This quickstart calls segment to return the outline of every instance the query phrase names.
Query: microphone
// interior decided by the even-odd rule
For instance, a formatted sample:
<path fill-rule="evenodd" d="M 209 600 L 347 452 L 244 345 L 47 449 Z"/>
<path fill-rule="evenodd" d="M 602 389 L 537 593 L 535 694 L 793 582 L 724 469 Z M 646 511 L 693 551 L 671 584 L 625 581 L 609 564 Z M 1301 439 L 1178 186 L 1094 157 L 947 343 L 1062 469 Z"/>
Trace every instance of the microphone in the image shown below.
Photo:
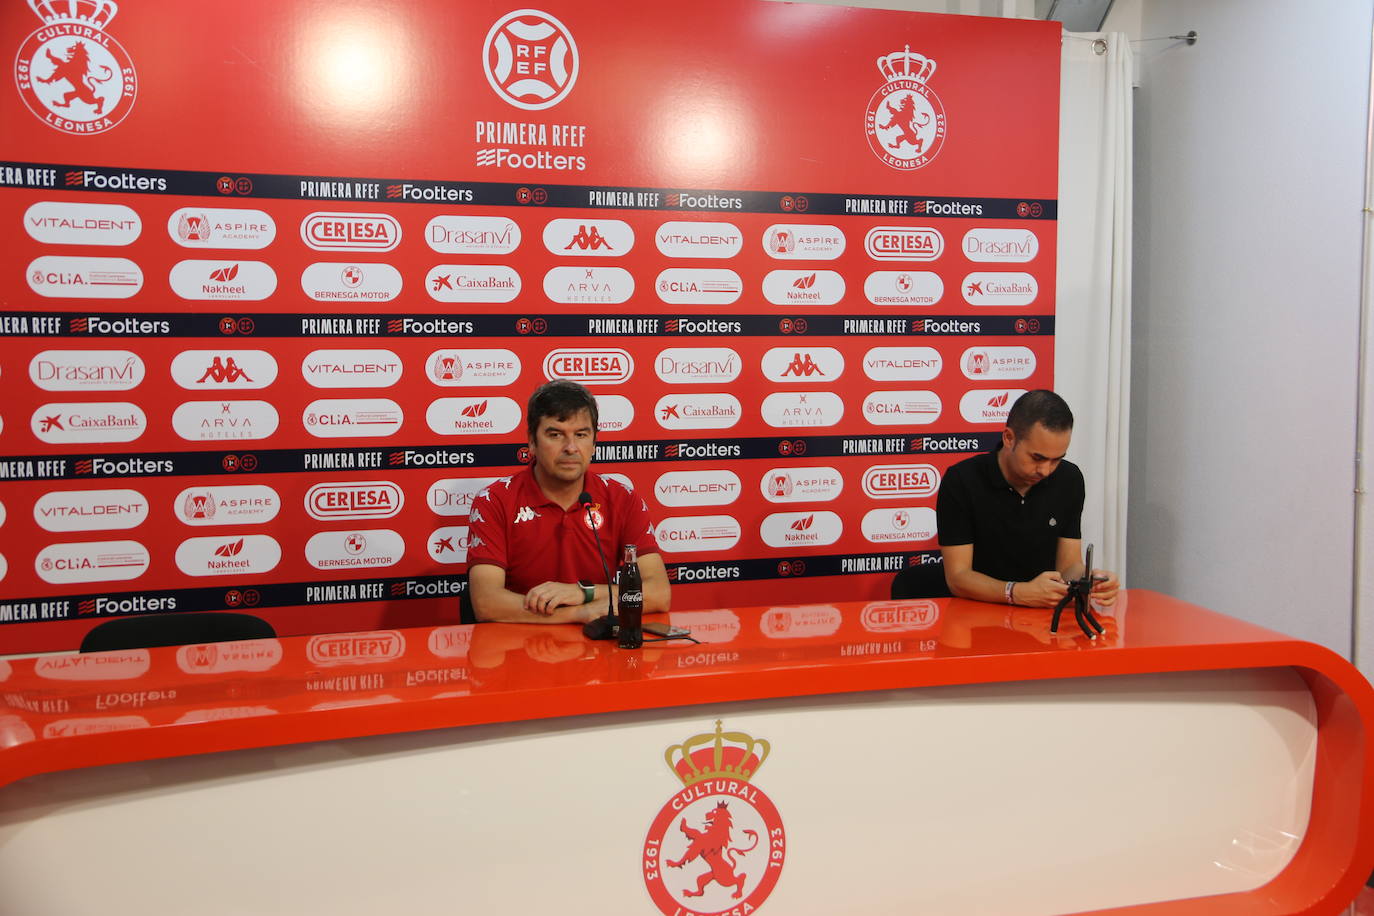
<path fill-rule="evenodd" d="M 608 564 L 601 545 L 597 528 L 595 514 L 591 511 L 592 499 L 589 493 L 583 490 L 577 500 L 586 512 L 608 587 L 608 614 L 583 624 L 583 633 L 586 638 L 596 640 L 607 640 L 615 638 L 615 632 L 617 626 L 614 597 L 610 590 L 611 580 Z"/>

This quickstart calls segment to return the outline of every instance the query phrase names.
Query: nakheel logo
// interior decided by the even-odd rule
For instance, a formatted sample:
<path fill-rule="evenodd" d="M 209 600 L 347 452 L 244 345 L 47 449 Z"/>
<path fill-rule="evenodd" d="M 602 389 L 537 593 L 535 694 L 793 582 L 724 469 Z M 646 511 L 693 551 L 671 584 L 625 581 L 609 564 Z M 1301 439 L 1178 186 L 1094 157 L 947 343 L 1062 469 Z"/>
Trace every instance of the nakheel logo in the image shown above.
<path fill-rule="evenodd" d="M 221 674 L 240 671 L 253 672 L 267 671 L 279 664 L 283 657 L 283 648 L 277 639 L 254 639 L 182 646 L 177 650 L 176 657 L 178 668 L 188 674 Z"/>
<path fill-rule="evenodd" d="M 947 128 L 945 112 L 941 100 L 927 83 L 936 71 L 936 61 L 916 52 L 907 45 L 901 50 L 877 58 L 876 65 L 885 81 L 869 100 L 864 119 L 869 146 L 882 163 L 899 170 L 913 170 L 925 166 L 937 156 L 944 142 Z"/>
<path fill-rule="evenodd" d="M 725 731 L 717 719 L 714 733 L 698 734 L 666 749 L 664 759 L 683 787 L 666 802 L 648 829 L 641 858 L 642 875 L 651 899 L 664 915 L 753 913 L 768 899 L 781 874 L 787 850 L 783 821 L 774 804 L 752 781 L 772 751 L 770 742 L 739 731 Z"/>
<path fill-rule="evenodd" d="M 960 402 L 960 411 L 963 418 L 970 423 L 991 423 L 1004 424 L 1011 406 L 1022 395 L 1026 393 L 1026 389 L 987 389 L 985 390 L 970 390 L 963 395 Z"/>
<path fill-rule="evenodd" d="M 628 428 L 633 421 L 635 414 L 633 403 L 629 398 L 621 395 L 594 395 L 598 408 L 598 432 L 603 433 L 619 432 Z"/>
<path fill-rule="evenodd" d="M 309 265 L 301 274 L 302 291 L 313 300 L 327 302 L 384 302 L 397 298 L 403 287 L 403 277 L 396 268 L 388 264 L 374 263 L 320 262 Z"/>
<path fill-rule="evenodd" d="M 262 350 L 187 350 L 176 355 L 171 362 L 171 375 L 178 386 L 191 390 L 216 389 L 258 389 L 267 387 L 275 381 L 278 373 L 277 361 L 269 352 Z"/>
<path fill-rule="evenodd" d="M 431 382 L 443 388 L 478 388 L 487 386 L 512 385 L 520 376 L 520 357 L 510 350 L 435 350 L 425 361 L 425 375 Z"/>
<path fill-rule="evenodd" d="M 944 248 L 943 236 L 934 228 L 912 227 L 880 226 L 869 230 L 865 237 L 865 250 L 871 258 L 878 260 L 924 261 L 936 260 L 942 253 Z"/>
<path fill-rule="evenodd" d="M 777 503 L 832 501 L 840 496 L 844 486 L 843 477 L 836 468 L 825 466 L 816 467 L 773 468 L 765 472 L 760 479 L 760 492 L 769 502 Z"/>
<path fill-rule="evenodd" d="M 56 491 L 44 494 L 35 501 L 33 515 L 39 526 L 48 531 L 58 532 L 131 529 L 140 525 L 149 517 L 149 502 L 142 493 L 131 489 Z"/>
<path fill-rule="evenodd" d="M 316 388 L 383 388 L 395 385 L 402 376 L 403 366 L 399 356 L 389 349 L 322 349 L 310 352 L 301 363 L 301 373 L 306 382 Z"/>
<path fill-rule="evenodd" d="M 921 599 L 912 601 L 871 602 L 862 609 L 860 616 L 861 623 L 865 630 L 876 633 L 907 632 L 928 630 L 940 621 L 940 606 L 935 600 Z"/>
<path fill-rule="evenodd" d="M 306 511 L 312 518 L 325 521 L 382 518 L 389 518 L 398 514 L 404 504 L 404 494 L 399 486 L 389 481 L 359 481 L 315 484 L 307 493 L 304 502 Z"/>
<path fill-rule="evenodd" d="M 57 244 L 125 246 L 137 239 L 141 233 L 142 225 L 140 217 L 133 209 L 121 205 L 46 201 L 33 204 L 23 214 L 23 227 L 31 238 L 44 244 Z"/>
<path fill-rule="evenodd" d="M 738 378 L 742 367 L 742 362 L 737 352 L 728 348 L 669 348 L 659 352 L 654 361 L 655 372 L 662 381 L 672 384 L 703 384 L 731 382 Z"/>
<path fill-rule="evenodd" d="M 362 665 L 399 658 L 405 652 L 406 642 L 404 637 L 399 631 L 371 631 L 355 633 L 340 633 L 312 636 L 306 645 L 307 657 L 311 664 L 323 667 L 350 665 Z"/>
<path fill-rule="evenodd" d="M 398 532 L 388 529 L 322 531 L 310 537 L 305 547 L 305 558 L 314 568 L 328 570 L 382 568 L 394 565 L 403 558 L 405 551 L 405 540 Z"/>
<path fill-rule="evenodd" d="M 988 228 L 982 227 L 969 230 L 963 237 L 962 250 L 968 260 L 978 262 L 1024 263 L 1033 260 L 1038 253 L 1039 245 L 1037 235 L 1029 230 Z"/>
<path fill-rule="evenodd" d="M 604 384 L 619 384 L 629 380 L 633 374 L 635 366 L 634 361 L 628 351 L 621 349 L 558 349 L 548 353 L 543 361 L 542 370 L 546 379 L 566 379 L 587 385 Z"/>
<path fill-rule="evenodd" d="M 325 438 L 365 437 L 376 438 L 391 436 L 399 430 L 404 420 L 403 410 L 396 402 L 388 399 L 322 399 L 311 402 L 304 411 L 302 421 L 307 432 L 316 437 Z"/>
<path fill-rule="evenodd" d="M 944 283 L 938 274 L 926 271 L 873 271 L 866 277 L 864 285 L 865 296 L 873 305 L 894 306 L 928 306 L 937 304 L 944 295 Z"/>
<path fill-rule="evenodd" d="M 521 408 L 514 400 L 504 397 L 454 397 L 436 399 L 426 409 L 426 420 L 430 429 L 439 435 L 493 435 L 509 433 L 518 426 L 522 415 Z"/>
<path fill-rule="evenodd" d="M 634 292 L 635 285 L 633 277 L 626 269 L 615 267 L 598 267 L 565 266 L 553 268 L 546 273 L 543 282 L 544 293 L 551 301 L 570 304 L 618 304 L 627 301 Z"/>
<path fill-rule="evenodd" d="M 70 134 L 81 135 L 101 133 L 119 124 L 131 112 L 139 84 L 132 60 L 121 44 L 105 31 L 119 8 L 113 0 L 70 0 L 29 0 L 30 8 L 44 24 L 25 40 L 16 56 L 15 77 L 20 95 L 31 112 L 50 127 Z"/>
<path fill-rule="evenodd" d="M 665 473 L 659 477 L 654 486 L 654 493 L 661 505 L 673 507 L 683 506 L 726 505 L 733 503 L 739 497 L 742 487 L 739 478 L 734 472 L 723 470 L 704 470 L 700 471 L 678 471 Z"/>
<path fill-rule="evenodd" d="M 468 516 L 475 495 L 500 478 L 490 477 L 476 478 L 446 478 L 435 481 L 428 489 L 425 502 L 432 513 L 443 516 Z"/>
<path fill-rule="evenodd" d="M 734 303 L 743 293 L 743 284 L 738 274 L 731 270 L 712 268 L 669 268 L 659 273 L 655 281 L 655 290 L 660 300 L 670 304 L 724 305 Z"/>
<path fill-rule="evenodd" d="M 934 496 L 938 489 L 940 476 L 935 466 L 927 464 L 910 465 L 878 465 L 869 467 L 864 473 L 862 483 L 865 494 L 876 499 L 913 498 Z"/>
<path fill-rule="evenodd" d="M 845 235 L 838 227 L 831 225 L 773 224 L 765 230 L 762 239 L 763 249 L 771 258 L 786 260 L 834 260 L 844 253 L 846 245 Z"/>
<path fill-rule="evenodd" d="M 143 410 L 134 404 L 125 402 L 52 403 L 40 406 L 31 416 L 31 429 L 35 437 L 41 441 L 54 444 L 123 442 L 135 441 L 147 430 L 148 422 Z"/>
<path fill-rule="evenodd" d="M 972 379 L 1025 379 L 1034 373 L 1037 364 L 1035 354 L 1027 347 L 976 347 L 965 350 L 960 361 L 961 368 L 966 377 Z"/>
<path fill-rule="evenodd" d="M 184 260 L 174 265 L 169 274 L 169 284 L 177 295 L 186 300 L 222 300 L 255 301 L 267 298 L 277 289 L 277 279 L 272 267 L 261 261 Z"/>
<path fill-rule="evenodd" d="M 655 537 L 661 548 L 669 553 L 688 553 L 702 551 L 720 551 L 732 549 L 738 544 L 742 533 L 739 522 L 733 517 L 726 515 L 671 517 L 663 519 L 655 529 Z"/>
<path fill-rule="evenodd" d="M 46 350 L 35 355 L 29 363 L 29 377 L 36 387 L 51 391 L 120 391 L 134 389 L 144 380 L 146 372 L 143 360 L 133 352 L 124 350 Z"/>
<path fill-rule="evenodd" d="M 868 394 L 863 401 L 864 418 L 872 425 L 890 425 L 929 424 L 938 419 L 942 411 L 942 403 L 936 392 L 924 390 L 898 390 L 894 391 L 875 391 Z"/>
<path fill-rule="evenodd" d="M 624 221 L 608 220 L 555 219 L 546 224 L 542 234 L 543 243 L 548 251 L 559 256 L 596 257 L 617 257 L 626 254 L 634 246 L 635 238 L 633 229 Z"/>
<path fill-rule="evenodd" d="M 874 509 L 866 513 L 861 522 L 861 531 L 868 541 L 875 543 L 926 541 L 934 538 L 936 534 L 936 511 L 928 507 L 906 507 Z"/>
<path fill-rule="evenodd" d="M 827 270 L 776 270 L 768 272 L 763 281 L 762 288 L 765 298 L 771 303 L 779 305 L 834 305 L 841 301 L 845 294 L 845 281 L 838 272 Z"/>
<path fill-rule="evenodd" d="M 266 535 L 240 535 L 238 536 L 200 537 L 184 540 L 177 548 L 175 556 L 176 565 L 184 574 L 195 576 L 217 576 L 265 573 L 275 568 L 281 560 L 281 547 L 275 539 Z"/>
<path fill-rule="evenodd" d="M 60 584 L 131 580 L 140 577 L 150 566 L 150 555 L 146 547 L 136 540 L 51 544 L 41 549 L 35 559 L 35 572 L 47 583 Z"/>
<path fill-rule="evenodd" d="M 670 394 L 658 399 L 654 409 L 654 416 L 663 429 L 720 429 L 732 427 L 738 423 L 742 415 L 741 403 L 733 395 L 722 393 L 698 394 Z"/>
<path fill-rule="evenodd" d="M 48 298 L 122 299 L 134 296 L 143 286 L 143 273 L 135 262 L 122 258 L 41 256 L 31 261 L 26 270 L 27 283 L 35 293 Z"/>
<path fill-rule="evenodd" d="M 441 264 L 430 269 L 426 276 L 425 285 L 426 292 L 435 301 L 449 303 L 494 303 L 509 302 L 518 296 L 522 287 L 520 275 L 512 268 L 504 265 L 459 265 Z"/>
<path fill-rule="evenodd" d="M 776 392 L 767 396 L 761 404 L 761 416 L 768 425 L 777 428 L 804 427 L 826 427 L 835 425 L 843 418 L 845 410 L 843 398 L 833 392 Z"/>
<path fill-rule="evenodd" d="M 301 223 L 300 232 L 303 242 L 312 249 L 322 251 L 390 251 L 397 247 L 401 238 L 401 226 L 395 218 L 387 214 L 371 213 L 315 212 L 307 216 Z"/>
<path fill-rule="evenodd" d="M 942 357 L 937 349 L 929 347 L 877 347 L 866 352 L 863 359 L 865 375 L 869 378 L 878 381 L 927 381 L 939 375 L 943 367 Z"/>
<path fill-rule="evenodd" d="M 823 637 L 832 635 L 840 628 L 843 618 L 839 609 L 832 606 L 811 606 L 796 607 L 773 607 L 768 609 L 760 619 L 760 630 L 765 637 L 772 639 L 791 639 Z"/>
<path fill-rule="evenodd" d="M 453 564 L 466 562 L 467 552 L 470 546 L 469 530 L 467 526 L 446 526 L 438 528 L 431 532 L 426 543 L 430 558 L 440 563 Z"/>
<path fill-rule="evenodd" d="M 497 20 L 486 36 L 482 53 L 483 66 L 489 83 L 497 95 L 508 104 L 526 110 L 543 110 L 558 104 L 573 90 L 579 71 L 579 53 L 571 32 L 555 17 L 539 10 L 523 9 L 508 13 Z"/>
<path fill-rule="evenodd" d="M 263 485 L 235 485 L 231 486 L 200 486 L 183 489 L 174 499 L 172 506 L 174 514 L 183 524 L 195 526 L 262 524 L 276 518 L 281 506 L 281 499 L 273 488 Z"/>
<path fill-rule="evenodd" d="M 961 288 L 965 301 L 974 306 L 1024 306 L 1033 303 L 1038 293 L 1038 283 L 1032 275 L 1023 273 L 973 272 L 965 277 Z"/>
<path fill-rule="evenodd" d="M 231 401 L 202 401 L 181 403 L 172 414 L 172 426 L 178 436 L 189 441 L 210 441 L 262 439 L 272 436 L 279 424 L 279 417 L 275 407 L 268 402 L 260 400 L 235 400 Z"/>
<path fill-rule="evenodd" d="M 505 217 L 441 215 L 431 219 L 425 228 L 425 241 L 432 250 L 446 254 L 485 255 L 502 255 L 511 253 L 519 247 L 522 239 L 520 227 L 515 221 Z"/>
<path fill-rule="evenodd" d="M 262 249 L 271 244 L 276 236 L 275 222 L 267 212 L 254 209 L 210 209 L 193 207 L 175 210 L 168 218 L 167 227 L 168 234 L 175 243 L 186 248 L 221 249 Z"/>
<path fill-rule="evenodd" d="M 742 234 L 734 224 L 723 222 L 704 222 L 668 221 L 657 228 L 655 235 L 655 243 L 660 253 L 668 257 L 722 259 L 734 257 L 742 249 Z"/>
<path fill-rule="evenodd" d="M 843 524 L 839 515 L 833 512 L 812 510 L 811 511 L 774 513 L 765 517 L 760 526 L 760 536 L 767 545 L 778 548 L 789 548 L 809 546 L 822 546 L 835 543 L 843 533 Z"/>
<path fill-rule="evenodd" d="M 761 370 L 768 380 L 781 383 L 808 382 L 828 382 L 839 378 L 844 372 L 845 362 L 840 350 L 826 347 L 816 347 L 801 349 L 783 347 L 769 349 L 761 359 Z"/>

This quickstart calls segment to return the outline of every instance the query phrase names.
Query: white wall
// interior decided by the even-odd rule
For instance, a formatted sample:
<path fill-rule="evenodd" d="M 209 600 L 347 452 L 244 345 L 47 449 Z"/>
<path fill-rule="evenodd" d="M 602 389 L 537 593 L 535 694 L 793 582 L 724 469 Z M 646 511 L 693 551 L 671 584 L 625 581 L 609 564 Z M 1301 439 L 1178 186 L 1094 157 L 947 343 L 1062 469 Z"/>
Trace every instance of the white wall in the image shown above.
<path fill-rule="evenodd" d="M 1364 144 L 1368 100 L 1371 0 L 1313 3 L 1296 0 L 1142 0 L 1140 26 L 1144 38 L 1198 30 L 1199 43 L 1138 43 L 1142 81 L 1136 97 L 1135 277 L 1129 532 L 1131 585 L 1153 588 L 1351 653 L 1354 450 Z"/>

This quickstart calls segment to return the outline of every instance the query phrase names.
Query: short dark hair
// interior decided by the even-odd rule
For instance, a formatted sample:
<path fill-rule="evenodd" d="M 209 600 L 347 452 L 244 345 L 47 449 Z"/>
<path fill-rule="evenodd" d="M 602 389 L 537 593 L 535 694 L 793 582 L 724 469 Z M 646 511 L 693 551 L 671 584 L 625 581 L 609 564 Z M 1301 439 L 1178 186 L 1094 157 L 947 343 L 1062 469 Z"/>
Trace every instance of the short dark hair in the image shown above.
<path fill-rule="evenodd" d="M 1028 391 L 1016 400 L 1009 412 L 1006 423 L 1012 430 L 1017 439 L 1023 438 L 1037 422 L 1051 432 L 1061 432 L 1072 429 L 1074 421 L 1072 412 L 1064 399 L 1054 392 L 1046 389 Z"/>
<path fill-rule="evenodd" d="M 598 410 L 595 398 L 586 387 L 570 380 L 560 378 L 547 381 L 533 392 L 527 406 L 527 424 L 529 439 L 534 440 L 541 420 L 547 416 L 563 422 L 584 409 L 588 411 L 592 425 L 593 439 L 595 439 L 598 423 Z"/>

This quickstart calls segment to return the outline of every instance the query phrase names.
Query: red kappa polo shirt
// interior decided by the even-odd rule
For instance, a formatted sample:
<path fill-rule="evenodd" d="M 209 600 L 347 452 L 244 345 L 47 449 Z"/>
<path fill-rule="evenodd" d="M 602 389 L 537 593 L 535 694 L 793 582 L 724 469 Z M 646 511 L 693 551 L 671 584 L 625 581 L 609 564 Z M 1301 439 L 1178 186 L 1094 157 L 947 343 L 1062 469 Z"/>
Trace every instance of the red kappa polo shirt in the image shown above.
<path fill-rule="evenodd" d="M 545 581 L 602 583 L 605 578 L 586 509 L 578 503 L 566 511 L 546 497 L 536 481 L 532 465 L 521 472 L 493 483 L 474 498 L 469 517 L 468 565 L 489 564 L 506 569 L 506 589 L 522 594 Z M 621 483 L 589 472 L 584 479 L 607 564 L 614 577 L 625 544 L 635 544 L 640 557 L 659 551 L 646 503 Z"/>

